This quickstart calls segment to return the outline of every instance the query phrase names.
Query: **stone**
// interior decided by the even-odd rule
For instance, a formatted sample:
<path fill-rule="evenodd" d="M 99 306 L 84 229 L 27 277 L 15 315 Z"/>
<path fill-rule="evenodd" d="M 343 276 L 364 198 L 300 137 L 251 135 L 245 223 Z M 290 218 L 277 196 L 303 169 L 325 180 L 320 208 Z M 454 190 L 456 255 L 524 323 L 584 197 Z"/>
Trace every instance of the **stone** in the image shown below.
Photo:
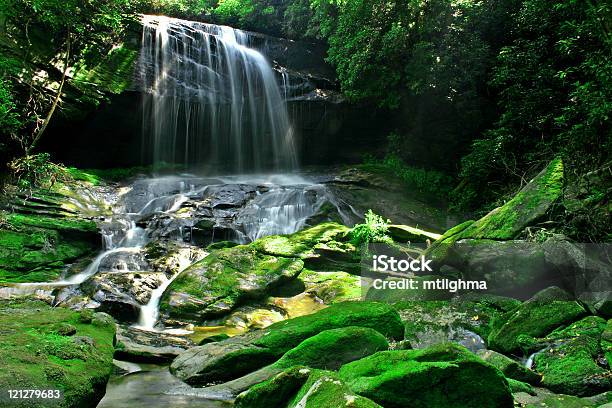
<path fill-rule="evenodd" d="M 508 240 L 516 238 L 524 229 L 540 219 L 546 214 L 554 203 L 561 197 L 564 183 L 564 167 L 561 159 L 555 159 L 533 179 L 515 195 L 512 199 L 502 206 L 495 209 L 479 220 L 469 225 L 455 237 L 455 241 L 459 239 L 479 239 Z"/>
<path fill-rule="evenodd" d="M 541 376 L 529 369 L 519 362 L 512 359 L 504 355 L 491 350 L 479 350 L 476 354 L 485 361 L 499 369 L 506 377 L 517 381 L 534 385 L 538 385 L 541 380 Z"/>
<path fill-rule="evenodd" d="M 308 368 L 303 366 L 296 366 L 286 370 L 240 394 L 236 399 L 235 404 L 236 408 L 277 407 L 310 407 L 314 408 L 323 407 L 338 407 L 371 408 L 380 406 L 369 399 L 354 394 L 338 377 L 336 373 Z"/>
<path fill-rule="evenodd" d="M 443 407 L 447 408 L 484 407 L 513 407 L 513 400 L 508 383 L 501 372 L 461 346 L 447 343 L 420 350 L 395 350 L 379 352 L 341 367 L 339 375 L 352 391 L 385 407 Z"/>
<path fill-rule="evenodd" d="M 308 338 L 313 336 L 324 330 L 352 326 L 371 328 L 391 339 L 399 340 L 403 339 L 403 327 L 399 315 L 390 307 L 384 304 L 369 302 L 346 302 L 334 304 L 316 313 L 276 323 L 262 330 L 253 331 L 241 336 L 236 336 L 229 339 L 192 348 L 184 352 L 175 359 L 170 368 L 177 377 L 190 384 L 203 384 L 213 381 L 231 380 L 275 362 L 286 352 Z"/>
<path fill-rule="evenodd" d="M 194 264 L 181 273 L 179 277 L 175 279 L 163 295 L 160 305 L 160 310 L 167 313 L 171 318 L 200 320 L 221 315 L 227 313 L 243 300 L 263 298 L 271 288 L 297 277 L 303 268 L 303 261 L 296 258 L 279 257 L 260 253 L 250 245 L 242 245 L 231 248 L 216 250 L 201 261 Z"/>
<path fill-rule="evenodd" d="M 182 352 L 187 349 L 195 345 L 185 337 L 143 330 L 137 328 L 118 325 L 116 337 L 117 343 L 115 351 L 115 358 L 139 363 L 153 363 L 158 364 L 169 363 Z"/>
<path fill-rule="evenodd" d="M 511 354 L 521 349 L 520 336 L 528 336 L 534 338 L 545 336 L 555 329 L 573 322 L 586 315 L 586 310 L 572 298 L 570 294 L 556 287 L 551 287 L 539 292 L 530 299 L 519 306 L 514 310 L 506 313 L 502 318 L 497 321 L 488 338 L 489 347 L 506 354 Z"/>
<path fill-rule="evenodd" d="M 612 389 L 612 378 L 608 369 L 601 367 L 598 360 L 601 353 L 600 344 L 601 336 L 606 327 L 606 321 L 600 317 L 589 316 L 564 328 L 558 329 L 549 334 L 544 340 L 550 345 L 541 352 L 536 354 L 534 361 L 534 370 L 542 375 L 542 385 L 553 392 L 574 395 L 582 397 L 594 395 Z"/>

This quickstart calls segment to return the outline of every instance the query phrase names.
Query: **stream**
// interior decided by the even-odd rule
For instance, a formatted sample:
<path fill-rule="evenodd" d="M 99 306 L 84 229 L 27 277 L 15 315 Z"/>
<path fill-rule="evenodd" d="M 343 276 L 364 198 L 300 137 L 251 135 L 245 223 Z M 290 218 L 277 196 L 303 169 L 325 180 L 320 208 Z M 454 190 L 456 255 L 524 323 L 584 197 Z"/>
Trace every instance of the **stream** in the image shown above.
<path fill-rule="evenodd" d="M 2 295 L 34 293 L 52 299 L 53 304 L 80 310 L 86 308 L 109 313 L 119 322 L 118 339 L 129 339 L 135 346 L 168 348 L 194 346 L 193 340 L 216 334 L 219 327 L 216 322 L 200 327 L 171 326 L 159 320 L 159 303 L 166 289 L 183 270 L 206 255 L 205 246 L 222 241 L 231 241 L 236 244 L 247 243 L 267 235 L 293 233 L 312 223 L 322 222 L 321 211 L 325 207 L 327 218 L 331 214 L 349 225 L 359 218 L 351 206 L 336 197 L 324 183 L 326 177 L 290 175 L 261 175 L 206 177 L 184 174 L 140 179 L 116 187 L 117 192 L 107 204 L 112 208 L 112 215 L 100 216 L 97 221 L 104 249 L 81 269 L 68 268 L 58 281 L 52 282 L 18 284 L 4 289 Z M 108 384 L 106 397 L 100 402 L 100 407 L 154 406 L 171 406 L 214 407 L 223 405 L 194 396 L 180 395 L 186 385 L 169 373 L 166 365 L 143 365 L 123 361 L 116 364 L 119 368 Z M 319 305 L 304 297 L 294 308 L 317 309 Z M 231 330 L 224 329 L 220 332 L 232 334 Z"/>

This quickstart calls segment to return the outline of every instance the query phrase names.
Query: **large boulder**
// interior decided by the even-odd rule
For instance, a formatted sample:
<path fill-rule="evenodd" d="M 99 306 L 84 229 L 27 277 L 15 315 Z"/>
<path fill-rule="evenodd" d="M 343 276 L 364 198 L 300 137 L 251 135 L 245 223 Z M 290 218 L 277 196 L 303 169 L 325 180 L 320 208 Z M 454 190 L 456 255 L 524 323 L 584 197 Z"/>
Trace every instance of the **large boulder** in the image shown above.
<path fill-rule="evenodd" d="M 526 337 L 536 338 L 543 337 L 555 329 L 574 322 L 586 314 L 586 310 L 572 298 L 570 294 L 556 287 L 550 287 L 538 293 L 533 297 L 505 315 L 496 322 L 488 338 L 488 342 L 490 347 L 503 353 L 510 354 L 521 350 L 521 340 Z"/>
<path fill-rule="evenodd" d="M 200 395 L 210 399 L 225 400 L 232 400 L 240 393 L 261 382 L 268 379 L 286 369 L 296 366 L 305 366 L 313 368 L 334 370 L 347 363 L 364 357 L 388 348 L 388 343 L 385 337 L 373 329 L 360 327 L 346 327 L 337 329 L 326 330 L 305 340 L 282 356 L 277 362 L 234 380 L 221 384 L 202 389 Z"/>
<path fill-rule="evenodd" d="M 250 244 L 216 249 L 204 259 L 185 270 L 169 287 L 164 294 L 159 309 L 173 319 L 200 321 L 209 318 L 226 314 L 244 301 L 263 298 L 273 289 L 279 287 L 297 277 L 306 265 L 309 269 L 326 271 L 351 270 L 359 271 L 359 255 L 354 246 L 348 243 L 335 241 L 345 238 L 348 228 L 336 223 L 325 223 L 288 235 L 267 236 Z"/>
<path fill-rule="evenodd" d="M 549 334 L 544 340 L 549 346 L 535 356 L 535 370 L 542 375 L 542 385 L 554 392 L 582 396 L 590 396 L 612 389 L 612 378 L 610 370 L 603 367 L 599 359 L 601 353 L 600 342 L 602 333 L 606 327 L 606 321 L 599 317 L 589 316 L 565 328 L 556 330 Z"/>
<path fill-rule="evenodd" d="M 385 304 L 369 302 L 345 302 L 332 305 L 316 313 L 276 323 L 262 330 L 257 330 L 225 340 L 189 349 L 175 359 L 170 368 L 177 377 L 190 384 L 203 384 L 213 381 L 231 380 L 275 362 L 285 353 L 303 341 L 325 330 L 351 326 L 365 327 L 375 329 L 388 338 L 399 340 L 403 338 L 403 325 L 397 312 Z"/>
<path fill-rule="evenodd" d="M 100 241 L 95 222 L 72 217 L 51 217 L 39 215 L 7 214 L 4 221 L 0 227 L 0 283 L 45 282 L 57 280 L 68 265 L 80 258 L 93 255 L 100 246 Z"/>
<path fill-rule="evenodd" d="M 304 263 L 300 259 L 262 254 L 250 246 L 237 246 L 216 251 L 187 269 L 170 285 L 163 297 L 160 306 L 161 312 L 167 312 L 172 318 L 188 318 L 199 320 L 227 313 L 243 300 L 263 297 L 270 289 L 296 277 L 301 271 Z"/>
<path fill-rule="evenodd" d="M 429 259 L 433 259 L 439 265 L 456 263 L 456 255 L 453 250 L 456 242 L 474 240 L 481 240 L 502 241 L 516 239 L 523 230 L 543 218 L 562 195 L 564 179 L 563 162 L 559 159 L 555 159 L 509 201 L 502 206 L 495 209 L 477 221 L 467 221 L 456 226 L 447 231 L 427 249 L 426 255 Z"/>
<path fill-rule="evenodd" d="M 478 239 L 509 240 L 515 238 L 527 227 L 533 224 L 544 216 L 549 211 L 551 207 L 562 195 L 564 179 L 564 168 L 561 159 L 555 159 L 533 179 L 515 195 L 512 199 L 502 206 L 495 209 L 479 220 L 469 225 L 457 235 L 453 237 L 454 242 L 460 239 Z"/>
<path fill-rule="evenodd" d="M 240 408 L 281 407 L 293 408 L 298 407 L 308 408 L 331 407 L 374 408 L 381 407 L 372 401 L 355 394 L 342 382 L 336 373 L 308 368 L 303 366 L 294 366 L 280 373 L 268 380 L 252 387 L 238 396 L 235 401 L 235 407 Z"/>
<path fill-rule="evenodd" d="M 541 380 L 541 376 L 529 369 L 519 362 L 512 359 L 504 355 L 491 350 L 479 350 L 476 354 L 485 361 L 499 369 L 507 378 L 534 385 L 538 385 Z"/>
<path fill-rule="evenodd" d="M 102 397 L 113 366 L 113 341 L 115 330 L 115 324 L 109 316 L 99 313 L 82 317 L 80 313 L 61 307 L 53 308 L 42 302 L 24 299 L 9 301 L 0 301 L 0 324 L 3 329 L 0 335 L 0 363 L 3 367 L 0 371 L 0 389 L 22 389 L 61 390 L 62 394 L 61 407 L 76 407 L 95 406 Z M 57 401 L 51 400 L 55 407 Z"/>
<path fill-rule="evenodd" d="M 448 343 L 421 350 L 402 350 L 384 351 L 345 365 L 339 371 L 340 377 L 355 393 L 368 398 L 385 407 L 462 407 L 513 407 L 513 401 L 509 386 L 504 376 L 499 370 L 480 359 L 463 347 Z"/>

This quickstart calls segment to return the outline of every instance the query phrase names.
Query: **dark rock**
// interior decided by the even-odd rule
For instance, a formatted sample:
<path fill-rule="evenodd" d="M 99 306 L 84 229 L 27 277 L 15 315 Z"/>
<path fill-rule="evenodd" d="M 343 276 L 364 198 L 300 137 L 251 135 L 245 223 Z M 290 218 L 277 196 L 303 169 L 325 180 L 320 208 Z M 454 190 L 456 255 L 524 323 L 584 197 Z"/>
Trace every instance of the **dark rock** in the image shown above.
<path fill-rule="evenodd" d="M 573 299 L 571 295 L 557 287 L 551 287 L 540 292 L 514 310 L 507 313 L 496 322 L 495 326 L 489 336 L 488 341 L 490 347 L 503 353 L 512 353 L 521 350 L 521 336 L 526 336 L 534 338 L 545 336 L 556 328 L 572 323 L 586 314 L 585 309 Z"/>
<path fill-rule="evenodd" d="M 122 360 L 144 363 L 168 363 L 186 349 L 193 346 L 193 343 L 184 337 L 176 336 L 158 332 L 152 332 L 138 329 L 132 327 L 118 326 L 116 338 L 117 344 L 115 351 L 115 358 Z"/>

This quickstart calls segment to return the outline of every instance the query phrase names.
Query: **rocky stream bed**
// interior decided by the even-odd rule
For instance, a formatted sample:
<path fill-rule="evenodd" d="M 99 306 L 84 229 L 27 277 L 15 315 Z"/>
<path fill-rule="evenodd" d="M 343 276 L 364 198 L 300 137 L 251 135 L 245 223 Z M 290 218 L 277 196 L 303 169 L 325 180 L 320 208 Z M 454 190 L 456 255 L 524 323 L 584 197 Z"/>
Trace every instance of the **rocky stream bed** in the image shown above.
<path fill-rule="evenodd" d="M 475 221 L 462 221 L 412 195 L 396 177 L 357 167 L 307 171 L 294 175 L 200 177 L 195 175 L 139 176 L 123 182 L 107 182 L 78 171 L 76 181 L 15 199 L 2 218 L 0 256 L 1 388 L 62 389 L 60 402 L 37 401 L 33 406 L 97 407 L 223 407 L 413 407 L 594 407 L 612 403 L 612 335 L 609 252 L 573 243 L 558 235 L 532 241 L 526 232 L 564 198 L 563 164 L 555 160 L 505 205 Z M 370 251 L 381 250 L 400 256 L 426 256 L 435 266 L 433 274 L 412 276 L 419 281 L 446 279 L 487 280 L 489 291 L 471 292 L 378 290 L 372 286 L 373 279 L 397 280 L 398 276 L 378 275 L 370 270 Z M 368 208 L 395 222 L 385 230 L 388 238 L 368 249 L 355 241 L 353 228 Z"/>

